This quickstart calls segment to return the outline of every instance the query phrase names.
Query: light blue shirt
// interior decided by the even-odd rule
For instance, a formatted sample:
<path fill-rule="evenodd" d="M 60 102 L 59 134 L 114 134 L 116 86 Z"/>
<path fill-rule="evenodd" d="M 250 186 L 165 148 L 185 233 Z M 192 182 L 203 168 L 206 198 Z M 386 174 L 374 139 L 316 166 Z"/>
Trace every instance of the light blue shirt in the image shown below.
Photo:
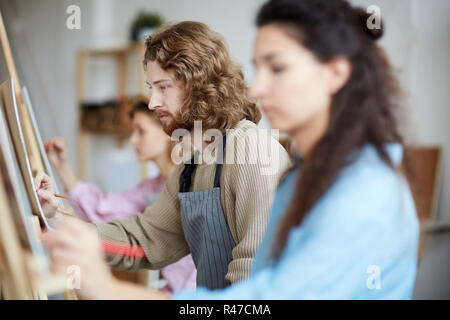
<path fill-rule="evenodd" d="M 408 184 L 402 175 L 394 171 L 382 161 L 372 146 L 367 146 L 362 149 L 355 162 L 345 168 L 339 175 L 336 181 L 316 205 L 306 216 L 300 226 L 291 229 L 288 240 L 279 260 L 275 261 L 271 256 L 271 251 L 281 218 L 286 211 L 294 192 L 299 170 L 291 172 L 279 186 L 275 196 L 267 228 L 260 246 L 255 256 L 249 279 L 222 290 L 213 291 L 202 288 L 189 292 L 181 292 L 174 295 L 174 299 L 411 299 L 417 268 L 417 257 L 419 233 L 419 226 L 413 199 Z M 388 144 L 386 150 L 395 165 L 399 165 L 402 158 L 402 147 L 398 144 Z"/>

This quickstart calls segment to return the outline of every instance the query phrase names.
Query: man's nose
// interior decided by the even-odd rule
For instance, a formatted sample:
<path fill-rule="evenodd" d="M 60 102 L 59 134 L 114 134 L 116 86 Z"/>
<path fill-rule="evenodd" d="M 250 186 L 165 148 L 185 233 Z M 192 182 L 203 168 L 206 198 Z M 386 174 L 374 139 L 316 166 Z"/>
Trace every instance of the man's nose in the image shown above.
<path fill-rule="evenodd" d="M 148 107 L 150 110 L 154 110 L 162 106 L 162 100 L 159 94 L 152 92 L 151 96 L 150 97 Z"/>

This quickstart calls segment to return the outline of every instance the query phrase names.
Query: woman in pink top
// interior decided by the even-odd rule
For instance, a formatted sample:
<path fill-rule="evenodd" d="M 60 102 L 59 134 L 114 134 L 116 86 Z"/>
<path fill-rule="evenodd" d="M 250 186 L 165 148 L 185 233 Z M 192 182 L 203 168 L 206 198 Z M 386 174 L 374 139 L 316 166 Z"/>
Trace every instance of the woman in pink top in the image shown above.
<path fill-rule="evenodd" d="M 171 159 L 171 149 L 170 138 L 163 130 L 153 110 L 149 110 L 145 102 L 138 102 L 129 113 L 132 121 L 132 133 L 129 141 L 135 148 L 137 156 L 140 161 L 153 161 L 157 166 L 160 173 L 158 177 L 144 180 L 132 189 L 117 193 L 103 194 L 97 186 L 79 180 L 67 160 L 66 146 L 64 141 L 59 138 L 55 138 L 44 144 L 50 161 L 54 166 L 65 189 L 69 193 L 71 202 L 76 212 L 85 220 L 95 222 L 104 222 L 132 217 L 143 211 L 157 199 L 164 187 L 164 183 L 170 175 L 175 166 Z M 177 262 L 162 269 L 161 273 L 168 285 L 163 289 L 173 292 L 188 289 L 194 289 L 196 285 L 196 270 L 191 255 L 187 255 Z"/>

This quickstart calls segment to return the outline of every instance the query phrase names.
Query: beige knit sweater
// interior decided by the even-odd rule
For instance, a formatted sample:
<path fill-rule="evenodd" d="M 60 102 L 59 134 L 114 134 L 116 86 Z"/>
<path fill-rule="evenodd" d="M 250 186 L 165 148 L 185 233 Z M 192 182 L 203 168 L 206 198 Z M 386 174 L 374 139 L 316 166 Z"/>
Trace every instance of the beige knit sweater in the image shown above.
<path fill-rule="evenodd" d="M 252 163 L 230 164 L 226 162 L 223 166 L 220 182 L 221 188 L 221 202 L 225 217 L 236 245 L 232 251 L 232 260 L 229 264 L 226 279 L 232 283 L 245 279 L 248 275 L 253 258 L 265 230 L 274 193 L 281 175 L 291 164 L 288 154 L 274 138 L 263 139 L 255 134 L 259 130 L 255 124 L 247 120 L 242 120 L 235 127 L 235 131 L 227 134 L 227 141 L 225 155 L 235 146 L 234 152 L 236 159 L 238 154 L 248 154 L 254 156 L 258 154 L 272 154 L 271 165 L 273 173 L 264 171 L 269 165 L 259 160 Z M 140 268 L 158 269 L 175 262 L 191 252 L 184 236 L 180 215 L 180 204 L 178 198 L 179 178 L 185 164 L 180 164 L 175 168 L 158 200 L 135 218 L 123 220 L 117 220 L 103 224 L 96 224 L 100 237 L 105 240 L 117 241 L 123 243 L 142 246 L 147 254 L 145 259 L 137 259 L 126 257 L 107 255 L 107 261 L 110 266 L 127 270 L 136 270 Z M 215 169 L 215 164 L 199 164 L 194 172 L 191 191 L 200 191 L 213 188 Z"/>

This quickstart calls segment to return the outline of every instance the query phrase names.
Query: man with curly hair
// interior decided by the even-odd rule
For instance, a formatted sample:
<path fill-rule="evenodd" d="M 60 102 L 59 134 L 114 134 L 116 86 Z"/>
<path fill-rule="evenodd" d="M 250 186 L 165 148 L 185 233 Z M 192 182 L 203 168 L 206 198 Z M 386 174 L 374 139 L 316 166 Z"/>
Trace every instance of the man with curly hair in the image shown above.
<path fill-rule="evenodd" d="M 142 246 L 146 257 L 142 259 L 107 254 L 107 264 L 116 268 L 131 270 L 142 268 L 159 269 L 191 253 L 197 268 L 197 285 L 213 289 L 219 289 L 247 278 L 255 254 L 265 229 L 274 192 L 283 173 L 291 164 L 288 154 L 274 138 L 262 139 L 256 133 L 261 114 L 254 101 L 250 99 L 241 69 L 231 58 L 224 41 L 221 36 L 202 23 L 188 21 L 164 27 L 146 40 L 146 50 L 143 62 L 150 91 L 149 109 L 154 109 L 166 133 L 173 136 L 178 128 L 196 136 L 195 125 L 197 121 L 201 124 L 201 135 L 213 129 L 223 135 L 212 142 L 205 141 L 193 146 L 198 150 L 193 160 L 178 165 L 166 183 L 164 190 L 158 200 L 135 218 L 114 221 L 96 225 L 99 236 L 104 240 Z M 218 143 L 215 163 L 199 163 L 199 159 L 212 143 Z M 270 151 L 272 170 L 268 173 L 260 155 Z M 235 154 L 244 155 L 245 161 L 236 161 Z M 223 156 L 228 160 L 222 164 Z"/>

